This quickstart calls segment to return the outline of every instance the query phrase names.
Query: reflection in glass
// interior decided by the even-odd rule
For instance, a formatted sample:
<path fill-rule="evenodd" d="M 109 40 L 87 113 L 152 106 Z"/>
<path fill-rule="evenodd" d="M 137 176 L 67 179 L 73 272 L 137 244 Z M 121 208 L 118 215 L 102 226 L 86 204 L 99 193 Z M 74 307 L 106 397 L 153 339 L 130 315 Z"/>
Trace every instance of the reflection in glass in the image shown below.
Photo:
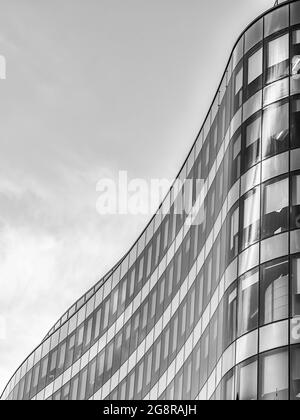
<path fill-rule="evenodd" d="M 263 19 L 261 19 L 249 28 L 245 35 L 245 53 L 253 47 L 259 42 L 262 40 L 263 36 Z"/>
<path fill-rule="evenodd" d="M 234 372 L 230 372 L 223 378 L 222 383 L 222 399 L 227 401 L 231 401 L 237 399 L 235 394 L 234 383 L 235 381 Z"/>
<path fill-rule="evenodd" d="M 249 192 L 242 201 L 242 239 L 241 237 L 242 245 L 242 249 L 250 245 L 259 239 L 260 225 L 260 190 L 261 189 L 257 188 Z"/>
<path fill-rule="evenodd" d="M 260 48 L 260 49 L 249 57 L 248 62 L 248 84 L 252 83 L 254 81 L 259 77 L 262 75 L 263 66 L 262 65 L 263 61 L 263 57 L 262 48 Z"/>
<path fill-rule="evenodd" d="M 271 352 L 267 353 L 261 357 L 260 382 L 260 399 L 265 400 L 288 400 L 288 351 L 282 351 Z"/>
<path fill-rule="evenodd" d="M 291 351 L 291 364 L 290 373 L 291 377 L 290 390 L 290 399 L 293 400 L 300 400 L 300 348 L 298 345 L 297 347 L 293 347 Z"/>
<path fill-rule="evenodd" d="M 266 82 L 269 83 L 274 81 L 289 74 L 289 35 L 287 34 L 269 42 L 267 48 L 267 63 Z"/>
<path fill-rule="evenodd" d="M 289 272 L 288 261 L 284 261 L 282 262 L 272 262 L 265 265 L 262 269 L 261 294 L 260 301 L 260 320 L 262 325 L 278 321 L 288 317 L 288 292 Z"/>
<path fill-rule="evenodd" d="M 300 316 L 300 257 L 294 257 L 292 261 L 292 311 L 291 316 L 296 317 Z"/>
<path fill-rule="evenodd" d="M 278 103 L 269 107 L 264 111 L 263 120 L 263 130 L 262 147 L 262 151 L 263 157 L 267 157 L 276 154 L 278 154 L 288 149 L 289 120 L 289 108 L 288 103 Z"/>
<path fill-rule="evenodd" d="M 230 220 L 230 229 L 229 248 L 229 252 L 228 256 L 230 261 L 236 256 L 238 252 L 239 232 L 239 208 L 238 208 L 233 211 L 229 220 Z"/>
<path fill-rule="evenodd" d="M 238 383 L 238 387 L 237 391 L 239 400 L 257 400 L 257 360 L 251 362 L 247 362 L 240 365 L 238 369 L 238 377 L 237 379 Z"/>
<path fill-rule="evenodd" d="M 291 227 L 296 228 L 300 228 L 300 175 L 296 175 L 292 177 L 292 200 L 291 223 Z"/>
<path fill-rule="evenodd" d="M 223 348 L 225 349 L 235 340 L 236 336 L 236 324 L 237 318 L 236 320 L 237 310 L 237 286 L 232 286 L 226 293 L 225 297 L 224 314 L 224 329 L 223 335 L 224 341 Z"/>
<path fill-rule="evenodd" d="M 282 7 L 270 13 L 265 16 L 265 37 L 266 37 L 278 31 L 287 27 L 289 22 L 289 10 L 288 6 L 286 7 Z"/>
<path fill-rule="evenodd" d="M 277 81 L 276 82 L 272 84 L 267 86 L 264 90 L 264 101 L 263 105 L 266 106 L 272 103 L 284 98 L 288 96 L 289 92 L 289 80 L 290 79 L 286 78 L 285 79 Z"/>
<path fill-rule="evenodd" d="M 261 117 L 260 115 L 248 123 L 245 129 L 245 138 L 243 146 L 242 154 L 243 162 L 243 172 L 245 172 L 256 163 L 260 160 L 260 150 L 261 128 Z"/>
<path fill-rule="evenodd" d="M 300 23 L 300 4 L 299 2 L 295 2 L 290 5 L 290 13 L 291 25 L 294 25 Z"/>
<path fill-rule="evenodd" d="M 258 269 L 247 274 L 240 279 L 239 286 L 238 313 L 238 335 L 240 336 L 245 333 L 257 328 L 258 322 L 258 294 L 259 276 Z"/>
<path fill-rule="evenodd" d="M 262 229 L 263 237 L 265 237 L 286 231 L 288 227 L 289 205 L 289 183 L 288 178 L 284 178 L 284 179 L 272 181 L 264 185 L 263 192 L 263 206 Z"/>

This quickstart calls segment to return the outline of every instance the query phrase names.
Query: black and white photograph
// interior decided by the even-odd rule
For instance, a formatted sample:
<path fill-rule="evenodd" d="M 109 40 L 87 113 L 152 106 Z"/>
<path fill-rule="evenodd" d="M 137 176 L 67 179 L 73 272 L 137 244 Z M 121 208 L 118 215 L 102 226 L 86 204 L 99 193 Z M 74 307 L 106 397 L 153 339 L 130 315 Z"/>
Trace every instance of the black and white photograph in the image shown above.
<path fill-rule="evenodd" d="M 300 0 L 0 0 L 0 401 L 88 401 L 97 416 L 116 415 L 131 418 L 153 415 L 200 416 L 204 401 L 300 400 Z"/>

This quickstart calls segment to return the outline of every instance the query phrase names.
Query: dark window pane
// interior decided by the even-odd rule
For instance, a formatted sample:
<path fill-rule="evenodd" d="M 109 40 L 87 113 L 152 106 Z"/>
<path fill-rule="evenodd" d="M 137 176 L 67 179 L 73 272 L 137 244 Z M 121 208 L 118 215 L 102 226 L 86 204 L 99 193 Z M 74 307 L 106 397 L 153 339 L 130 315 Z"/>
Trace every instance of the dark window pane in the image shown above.
<path fill-rule="evenodd" d="M 295 2 L 290 5 L 290 13 L 291 25 L 299 24 L 300 22 L 300 4 L 299 2 Z"/>
<path fill-rule="evenodd" d="M 300 99 L 294 99 L 292 103 L 291 127 L 291 147 L 299 148 L 300 146 Z"/>

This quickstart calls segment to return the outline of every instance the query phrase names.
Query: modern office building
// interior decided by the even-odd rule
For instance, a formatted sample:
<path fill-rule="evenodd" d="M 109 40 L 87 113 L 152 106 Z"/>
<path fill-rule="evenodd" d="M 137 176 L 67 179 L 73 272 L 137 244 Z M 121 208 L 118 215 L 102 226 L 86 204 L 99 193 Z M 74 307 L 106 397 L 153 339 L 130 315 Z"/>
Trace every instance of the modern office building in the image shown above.
<path fill-rule="evenodd" d="M 174 210 L 184 188 L 176 195 L 172 188 L 158 212 L 129 252 L 100 282 L 65 313 L 42 342 L 18 369 L 3 392 L 2 399 L 71 399 L 213 399 L 260 399 L 265 400 L 300 399 L 300 1 L 288 1 L 274 7 L 258 18 L 245 30 L 235 45 L 217 93 L 200 132 L 178 176 L 180 180 L 204 179 L 200 194 L 197 188 L 189 190 L 188 200 L 193 208 L 204 214 L 201 223 L 192 223 L 188 213 L 177 214 Z"/>

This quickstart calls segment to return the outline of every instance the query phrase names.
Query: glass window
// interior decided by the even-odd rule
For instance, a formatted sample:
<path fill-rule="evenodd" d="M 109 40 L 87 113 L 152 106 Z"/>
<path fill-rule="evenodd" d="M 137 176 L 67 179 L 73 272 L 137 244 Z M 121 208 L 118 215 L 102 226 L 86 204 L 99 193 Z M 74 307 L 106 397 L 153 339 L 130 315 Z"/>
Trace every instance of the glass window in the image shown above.
<path fill-rule="evenodd" d="M 288 233 L 284 233 L 282 234 L 276 235 L 262 241 L 261 244 L 261 263 L 265 262 L 284 256 L 288 254 Z"/>
<path fill-rule="evenodd" d="M 67 351 L 65 363 L 65 368 L 67 368 L 72 364 L 74 351 L 75 341 L 75 333 L 73 333 L 68 339 Z"/>
<path fill-rule="evenodd" d="M 87 322 L 85 330 L 84 339 L 84 345 L 83 352 L 85 352 L 89 345 L 90 345 L 92 333 L 93 317 L 91 317 Z"/>
<path fill-rule="evenodd" d="M 265 181 L 272 178 L 277 177 L 288 172 L 289 168 L 289 154 L 288 152 L 277 155 L 263 161 L 262 168 L 262 181 Z"/>
<path fill-rule="evenodd" d="M 155 315 L 156 310 L 156 306 L 157 292 L 155 289 L 152 294 L 151 303 L 151 307 L 150 318 L 153 319 Z"/>
<path fill-rule="evenodd" d="M 135 266 L 134 266 L 130 273 L 129 277 L 128 288 L 128 299 L 129 299 L 133 296 L 134 292 L 135 280 Z"/>
<path fill-rule="evenodd" d="M 289 121 L 289 108 L 288 103 L 280 103 L 278 104 L 272 105 L 265 110 L 263 118 L 263 134 L 262 145 L 263 157 L 269 156 L 283 152 L 288 149 Z"/>
<path fill-rule="evenodd" d="M 300 257 L 295 257 L 292 261 L 292 314 L 290 314 L 294 317 L 296 317 L 300 316 Z"/>
<path fill-rule="evenodd" d="M 137 387 L 136 392 L 138 395 L 142 391 L 143 379 L 144 363 L 143 361 L 139 366 L 138 370 L 137 383 Z"/>
<path fill-rule="evenodd" d="M 298 346 L 296 347 L 292 347 L 291 352 L 291 364 L 290 373 L 291 377 L 290 392 L 290 399 L 293 400 L 300 400 L 300 347 Z"/>
<path fill-rule="evenodd" d="M 93 338 L 94 340 L 99 336 L 100 332 L 100 328 L 101 316 L 102 308 L 100 307 L 96 313 L 95 320 L 95 325 L 94 336 Z"/>
<path fill-rule="evenodd" d="M 239 400 L 257 400 L 257 374 L 258 376 L 257 369 L 257 361 L 246 362 L 240 365 L 238 369 L 238 377 L 237 379 L 238 383 L 237 392 Z"/>
<path fill-rule="evenodd" d="M 223 378 L 222 383 L 222 399 L 226 401 L 232 401 L 236 399 L 235 390 L 235 383 L 234 371 L 231 371 Z"/>
<path fill-rule="evenodd" d="M 255 117 L 255 119 L 248 122 L 245 128 L 245 138 L 243 146 L 243 150 L 242 154 L 243 160 L 243 172 L 245 172 L 260 160 L 260 152 L 261 130 L 261 115 Z"/>
<path fill-rule="evenodd" d="M 103 311 L 102 317 L 103 315 L 102 326 L 102 330 L 105 330 L 107 328 L 109 319 L 109 310 L 110 302 L 108 299 L 105 304 L 104 313 Z"/>
<path fill-rule="evenodd" d="M 291 73 L 292 75 L 295 80 L 299 79 L 300 75 L 300 65 L 299 61 L 300 55 L 300 31 L 299 29 L 295 31 L 294 31 L 292 35 L 292 48 L 291 55 L 292 59 L 291 66 Z"/>
<path fill-rule="evenodd" d="M 116 288 L 112 295 L 111 304 L 112 308 L 111 309 L 111 316 L 115 315 L 116 312 L 118 307 L 118 300 L 119 290 L 120 289 Z"/>
<path fill-rule="evenodd" d="M 172 334 L 173 335 L 172 352 L 173 353 L 174 353 L 177 347 L 178 328 L 178 316 L 177 314 L 175 318 L 174 318 Z"/>
<path fill-rule="evenodd" d="M 119 309 L 118 313 L 122 313 L 121 312 L 124 308 L 125 303 L 126 299 L 127 280 L 127 278 L 124 278 L 121 284 L 119 300 Z"/>
<path fill-rule="evenodd" d="M 208 377 L 208 367 L 209 347 L 209 329 L 207 328 L 201 338 L 201 342 L 200 347 L 201 347 L 200 356 L 200 388 L 202 388 L 206 381 Z"/>
<path fill-rule="evenodd" d="M 271 41 L 267 45 L 267 63 L 266 82 L 269 83 L 289 75 L 289 35 L 287 34 Z"/>
<path fill-rule="evenodd" d="M 66 349 L 66 341 L 61 344 L 60 343 L 59 352 L 57 366 L 57 373 L 58 375 L 62 373 L 64 365 Z"/>
<path fill-rule="evenodd" d="M 161 341 L 160 339 L 156 345 L 155 351 L 155 355 L 154 372 L 156 373 L 158 372 L 160 365 L 161 346 Z"/>
<path fill-rule="evenodd" d="M 232 142 L 230 146 L 231 163 L 230 168 L 231 168 L 230 173 L 229 187 L 231 187 L 237 181 L 240 176 L 241 166 L 241 134 L 238 134 L 237 136 Z"/>
<path fill-rule="evenodd" d="M 288 317 L 288 299 L 289 269 L 287 261 L 279 262 L 278 261 L 269 263 L 263 266 L 262 271 L 261 294 L 260 303 L 261 307 L 260 314 L 260 320 L 262 325 L 278 321 Z"/>
<path fill-rule="evenodd" d="M 256 44 L 262 40 L 263 36 L 263 19 L 261 19 L 249 28 L 245 36 L 245 52 L 246 52 L 256 45 Z"/>
<path fill-rule="evenodd" d="M 152 245 L 150 245 L 148 249 L 147 261 L 147 265 L 146 276 L 148 277 L 150 275 L 151 271 L 151 267 L 152 263 L 151 265 L 152 257 Z"/>
<path fill-rule="evenodd" d="M 288 227 L 289 205 L 289 183 L 288 178 L 284 178 L 284 179 L 273 181 L 264 185 L 263 192 L 263 208 L 262 229 L 263 237 L 269 236 L 286 231 Z"/>
<path fill-rule="evenodd" d="M 160 254 L 160 241 L 161 237 L 160 230 L 157 236 L 156 243 L 155 263 L 155 267 L 158 263 Z"/>
<path fill-rule="evenodd" d="M 243 68 L 241 68 L 238 72 L 235 78 L 235 95 L 237 95 L 242 88 L 243 86 Z"/>
<path fill-rule="evenodd" d="M 246 195 L 242 200 L 242 239 L 242 248 L 247 247 L 259 239 L 260 227 L 260 189 L 256 188 Z"/>
<path fill-rule="evenodd" d="M 266 106 L 271 104 L 281 99 L 286 98 L 289 94 L 289 80 L 290 79 L 286 78 L 285 79 L 279 80 L 265 87 L 263 97 L 263 106 Z"/>
<path fill-rule="evenodd" d="M 141 329 L 143 330 L 145 329 L 147 325 L 148 311 L 148 301 L 145 301 L 147 302 L 143 305 L 142 314 Z"/>
<path fill-rule="evenodd" d="M 296 228 L 300 228 L 300 175 L 297 175 L 292 177 L 292 206 L 291 223 L 291 227 Z"/>
<path fill-rule="evenodd" d="M 294 25 L 300 23 L 300 3 L 296 2 L 295 2 L 290 5 L 290 13 L 291 25 Z"/>
<path fill-rule="evenodd" d="M 298 148 L 300 147 L 300 100 L 299 98 L 292 100 L 291 124 L 291 147 Z"/>
<path fill-rule="evenodd" d="M 144 262 L 144 258 L 142 257 L 139 262 L 138 278 L 138 284 L 143 278 Z"/>
<path fill-rule="evenodd" d="M 164 350 L 163 359 L 166 360 L 169 354 L 169 348 L 170 332 L 170 326 L 166 331 L 164 337 Z"/>
<path fill-rule="evenodd" d="M 91 397 L 93 394 L 95 381 L 96 367 L 96 357 L 89 365 L 88 377 L 87 386 L 87 399 Z"/>
<path fill-rule="evenodd" d="M 248 273 L 241 278 L 239 282 L 238 314 L 238 332 L 239 336 L 248 332 L 258 327 L 258 297 L 259 277 L 259 273 L 257 269 Z"/>
<path fill-rule="evenodd" d="M 84 324 L 83 324 L 77 329 L 76 340 L 75 350 L 74 357 L 75 362 L 81 355 L 82 351 L 82 347 L 84 332 Z"/>
<path fill-rule="evenodd" d="M 159 293 L 159 305 L 162 305 L 164 301 L 165 289 L 165 278 L 164 276 L 161 280 L 159 290 L 160 288 Z"/>
<path fill-rule="evenodd" d="M 262 75 L 263 67 L 263 57 L 262 48 L 260 48 L 260 49 L 250 56 L 248 60 L 248 84 L 250 84 L 253 82 Z"/>
<path fill-rule="evenodd" d="M 238 111 L 242 104 L 243 94 L 243 68 L 240 64 L 236 70 L 235 70 L 233 78 L 232 89 L 233 90 L 232 95 L 233 107 L 232 112 L 233 116 Z M 223 106 L 222 122 L 221 124 L 223 135 L 224 137 L 225 133 L 226 127 L 225 128 L 226 120 L 226 104 L 223 100 L 222 106 Z"/>
<path fill-rule="evenodd" d="M 151 380 L 152 372 L 152 350 L 151 350 L 146 358 L 146 372 L 145 370 L 146 379 L 145 381 L 146 385 L 149 385 Z"/>
<path fill-rule="evenodd" d="M 268 13 L 265 17 L 265 38 L 273 33 L 283 29 L 287 27 L 289 22 L 289 10 L 288 6 L 286 7 L 282 7 L 278 9 L 273 11 L 272 13 Z"/>
<path fill-rule="evenodd" d="M 208 375 L 210 375 L 217 362 L 217 352 L 218 332 L 218 314 L 216 311 L 210 323 L 210 331 L 209 335 L 210 339 L 209 344 L 209 362 Z"/>
<path fill-rule="evenodd" d="M 233 211 L 233 212 L 230 219 L 230 241 L 229 245 L 230 247 L 229 252 L 229 258 L 230 260 L 236 256 L 238 251 L 239 228 L 239 208 L 238 208 Z"/>
<path fill-rule="evenodd" d="M 288 321 L 284 320 L 285 321 L 272 323 L 265 326 L 259 330 L 259 350 L 261 353 L 275 348 L 283 347 L 288 345 Z"/>
<path fill-rule="evenodd" d="M 96 377 L 97 390 L 100 386 L 102 386 L 102 382 L 104 370 L 105 358 L 105 348 L 97 357 Z"/>
<path fill-rule="evenodd" d="M 38 383 L 39 383 L 39 390 L 43 388 L 45 388 L 44 387 L 46 383 L 46 378 L 48 363 L 48 356 L 46 356 L 43 360 L 42 358 L 40 369 L 39 375 L 40 375 Z M 55 363 L 56 361 L 56 356 L 55 358 Z M 52 380 L 54 379 L 53 377 Z M 54 367 L 55 369 L 55 366 Z M 50 368 L 51 370 L 51 367 Z"/>
<path fill-rule="evenodd" d="M 237 286 L 232 286 L 227 291 L 224 300 L 225 303 L 224 308 L 224 330 L 223 328 L 224 334 L 224 342 L 223 347 L 224 349 L 235 340 L 236 336 L 237 306 Z"/>
<path fill-rule="evenodd" d="M 271 352 L 267 353 L 261 357 L 260 382 L 260 400 L 288 400 L 288 351 L 282 351 Z"/>
<path fill-rule="evenodd" d="M 130 376 L 128 381 L 128 385 L 130 385 L 126 388 L 128 388 L 128 400 L 132 400 L 134 396 L 134 392 L 135 378 L 135 372 L 133 372 Z"/>

